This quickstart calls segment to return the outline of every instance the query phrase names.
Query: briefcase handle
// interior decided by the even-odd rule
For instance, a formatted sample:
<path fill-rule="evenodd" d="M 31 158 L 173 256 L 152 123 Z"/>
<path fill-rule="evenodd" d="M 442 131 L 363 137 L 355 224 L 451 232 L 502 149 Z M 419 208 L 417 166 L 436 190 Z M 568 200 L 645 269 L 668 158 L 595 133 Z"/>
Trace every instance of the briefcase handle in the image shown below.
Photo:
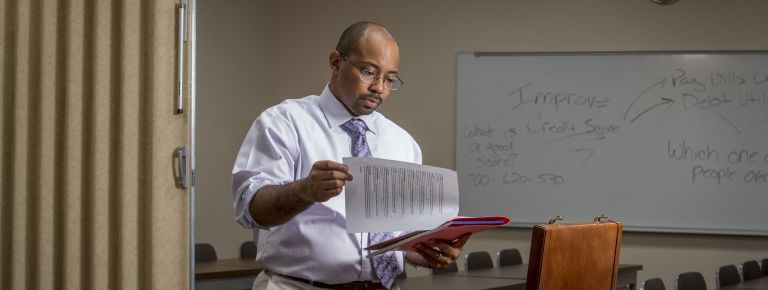
<path fill-rule="evenodd" d="M 609 221 L 608 218 L 608 216 L 604 213 L 601 214 L 601 215 L 594 218 L 594 222 L 598 224 L 604 221 L 604 220 Z M 549 220 L 548 223 L 550 225 L 556 224 L 558 221 L 562 221 L 563 220 L 562 216 L 558 215 L 556 217 Z"/>

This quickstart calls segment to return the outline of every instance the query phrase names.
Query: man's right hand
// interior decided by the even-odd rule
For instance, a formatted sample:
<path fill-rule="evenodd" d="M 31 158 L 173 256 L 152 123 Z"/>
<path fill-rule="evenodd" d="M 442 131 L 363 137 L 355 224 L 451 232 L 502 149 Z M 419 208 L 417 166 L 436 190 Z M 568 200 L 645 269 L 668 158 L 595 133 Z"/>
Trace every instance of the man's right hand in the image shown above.
<path fill-rule="evenodd" d="M 308 177 L 303 180 L 306 192 L 305 199 L 311 202 L 324 202 L 341 193 L 346 182 L 352 180 L 352 176 L 348 172 L 348 166 L 344 164 L 326 160 L 314 163 Z"/>
<path fill-rule="evenodd" d="M 254 221 L 263 226 L 270 227 L 281 225 L 317 202 L 324 202 L 340 194 L 346 182 L 352 180 L 352 176 L 348 172 L 348 167 L 344 164 L 326 160 L 314 163 L 308 177 L 283 185 L 267 185 L 258 190 L 250 204 L 249 209 Z"/>

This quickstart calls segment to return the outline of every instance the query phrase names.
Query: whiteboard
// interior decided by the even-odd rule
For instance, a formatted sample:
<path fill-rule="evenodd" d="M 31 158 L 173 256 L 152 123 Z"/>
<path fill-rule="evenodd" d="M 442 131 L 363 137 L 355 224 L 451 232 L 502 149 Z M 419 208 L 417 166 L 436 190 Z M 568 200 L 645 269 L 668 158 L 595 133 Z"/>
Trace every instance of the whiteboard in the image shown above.
<path fill-rule="evenodd" d="M 465 215 L 506 215 L 516 227 L 544 223 L 560 214 L 567 221 L 590 220 L 603 213 L 623 223 L 629 231 L 768 235 L 768 55 L 764 52 L 738 53 L 559 53 L 529 54 L 459 53 L 457 59 L 456 167 L 460 186 L 460 214 Z"/>

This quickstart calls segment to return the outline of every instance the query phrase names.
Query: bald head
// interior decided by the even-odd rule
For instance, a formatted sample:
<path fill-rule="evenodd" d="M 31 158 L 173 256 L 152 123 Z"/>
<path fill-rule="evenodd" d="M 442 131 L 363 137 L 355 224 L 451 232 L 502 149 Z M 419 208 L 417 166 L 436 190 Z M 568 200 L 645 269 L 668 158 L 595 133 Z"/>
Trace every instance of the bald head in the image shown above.
<path fill-rule="evenodd" d="M 388 88 L 393 82 L 388 80 L 395 79 L 399 80 L 398 74 L 399 60 L 399 48 L 391 33 L 385 28 L 379 24 L 368 22 L 359 22 L 350 26 L 343 32 L 336 49 L 329 54 L 329 62 L 332 73 L 329 88 L 334 95 L 348 110 L 353 116 L 366 115 L 373 113 L 379 105 L 386 101 L 392 90 Z"/>
<path fill-rule="evenodd" d="M 366 32 L 374 32 L 382 37 L 395 42 L 394 38 L 390 31 L 383 26 L 377 23 L 363 21 L 365 22 L 358 22 L 351 25 L 343 32 L 336 47 L 336 51 L 337 51 L 345 55 L 355 54 L 360 52 L 360 41 L 366 34 Z"/>

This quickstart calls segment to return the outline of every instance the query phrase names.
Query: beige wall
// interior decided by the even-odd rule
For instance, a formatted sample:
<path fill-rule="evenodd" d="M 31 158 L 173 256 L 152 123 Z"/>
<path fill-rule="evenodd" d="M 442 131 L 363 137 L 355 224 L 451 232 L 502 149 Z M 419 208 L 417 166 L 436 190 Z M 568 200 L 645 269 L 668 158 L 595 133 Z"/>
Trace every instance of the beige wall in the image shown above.
<path fill-rule="evenodd" d="M 707 50 L 768 50 L 768 26 L 764 22 L 768 1 L 682 0 L 671 6 L 656 5 L 647 0 L 583 0 L 387 1 L 223 1 L 201 0 L 199 13 L 198 76 L 198 140 L 197 241 L 212 242 L 222 257 L 235 257 L 237 244 L 249 238 L 249 232 L 241 230 L 232 220 L 229 174 L 234 157 L 247 128 L 259 111 L 284 99 L 319 93 L 329 78 L 327 58 L 342 30 L 354 21 L 373 20 L 388 26 L 398 39 L 401 49 L 401 72 L 406 84 L 380 110 L 411 133 L 423 147 L 425 164 L 454 168 L 455 58 L 458 51 L 608 51 Z M 718 265 L 768 257 L 768 238 L 723 236 L 625 233 L 621 262 L 643 264 L 645 269 L 639 273 L 641 279 L 658 276 L 671 288 L 676 274 L 686 271 L 702 271 L 710 287 L 714 287 L 714 270 Z M 496 251 L 504 247 L 519 247 L 527 259 L 531 230 L 503 229 L 477 235 L 468 244 L 467 249 Z"/>
<path fill-rule="evenodd" d="M 276 30 L 275 18 L 267 1 L 230 0 L 222 1 L 207 0 L 198 2 L 197 45 L 197 113 L 196 136 L 197 140 L 196 181 L 196 241 L 214 244 L 220 257 L 237 257 L 240 243 L 251 239 L 250 232 L 242 229 L 233 219 L 233 206 L 230 188 L 231 171 L 237 151 L 251 123 L 261 110 L 275 103 L 274 84 L 275 50 L 272 44 Z"/>

